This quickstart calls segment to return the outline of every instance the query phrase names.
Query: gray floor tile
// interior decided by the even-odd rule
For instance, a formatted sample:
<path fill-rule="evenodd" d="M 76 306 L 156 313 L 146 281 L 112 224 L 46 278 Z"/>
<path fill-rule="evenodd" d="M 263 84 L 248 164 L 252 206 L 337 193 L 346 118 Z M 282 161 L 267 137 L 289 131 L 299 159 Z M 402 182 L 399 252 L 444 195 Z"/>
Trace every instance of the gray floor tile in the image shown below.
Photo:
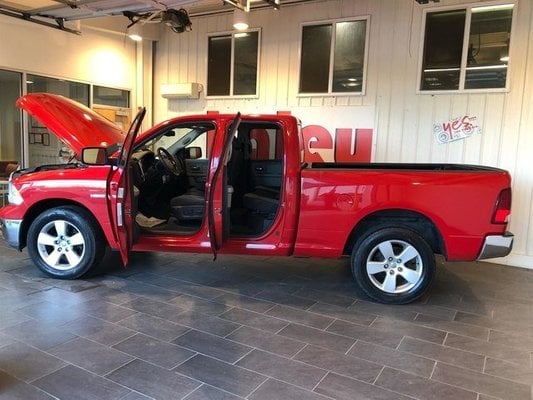
<path fill-rule="evenodd" d="M 0 369 L 17 378 L 26 382 L 29 382 L 46 375 L 64 366 L 65 362 L 51 355 L 22 343 L 15 343 L 0 347 Z"/>
<path fill-rule="evenodd" d="M 184 400 L 243 400 L 244 398 L 221 390 L 204 384 L 199 388 L 186 397 Z"/>
<path fill-rule="evenodd" d="M 212 334 L 220 336 L 225 336 L 236 330 L 241 325 L 215 316 L 201 313 L 193 310 L 188 310 L 172 318 L 172 321 L 182 325 Z"/>
<path fill-rule="evenodd" d="M 90 302 L 86 304 L 86 313 L 94 317 L 99 318 L 105 320 L 109 322 L 117 322 L 132 316 L 139 313 L 135 311 L 125 307 L 106 302 Z"/>
<path fill-rule="evenodd" d="M 465 336 L 469 336 L 475 338 L 484 340 L 488 337 L 489 329 L 484 327 L 480 327 L 455 321 L 442 320 L 434 317 L 430 317 L 423 315 L 418 315 L 414 322 L 423 326 L 434 329 L 453 333 Z"/>
<path fill-rule="evenodd" d="M 500 360 L 489 358 L 487 358 L 484 369 L 484 373 L 490 375 L 516 382 L 522 383 L 528 385 L 533 385 L 533 368 L 529 367 L 530 368 Z"/>
<path fill-rule="evenodd" d="M 322 315 L 285 306 L 277 305 L 271 309 L 266 312 L 266 314 L 275 317 L 299 324 L 308 326 L 319 329 L 324 329 L 328 327 L 335 319 L 328 317 Z"/>
<path fill-rule="evenodd" d="M 229 363 L 233 363 L 241 358 L 252 350 L 252 348 L 248 346 L 223 338 L 213 335 L 195 330 L 191 330 L 173 341 L 174 344 L 184 347 L 203 354 Z"/>
<path fill-rule="evenodd" d="M 379 364 L 387 366 L 418 375 L 424 377 L 429 377 L 435 364 L 435 361 L 408 353 L 381 346 L 371 344 L 360 341 L 359 340 L 348 353 L 348 355 L 360 358 Z"/>
<path fill-rule="evenodd" d="M 231 334 L 227 336 L 227 338 L 237 342 L 245 344 L 249 346 L 267 351 L 276 354 L 287 357 L 291 357 L 304 347 L 305 343 L 289 338 L 248 327 L 242 327 Z"/>
<path fill-rule="evenodd" d="M 164 341 L 171 341 L 180 336 L 189 330 L 189 328 L 181 325 L 176 324 L 167 320 L 156 317 L 146 314 L 138 313 L 117 323 L 120 325 L 127 328 Z"/>
<path fill-rule="evenodd" d="M 218 315 L 227 311 L 232 307 L 226 305 L 219 302 L 207 300 L 198 297 L 185 294 L 181 294 L 173 299 L 168 301 L 168 303 L 177 305 L 181 308 L 198 312 L 208 315 Z"/>
<path fill-rule="evenodd" d="M 322 378 L 326 375 L 327 371 L 313 366 L 268 353 L 260 350 L 254 350 L 235 364 L 273 378 L 311 390 L 319 383 Z"/>
<path fill-rule="evenodd" d="M 168 399 L 170 400 L 179 399 L 186 396 L 200 386 L 199 382 L 163 368 L 147 363 L 141 360 L 135 360 L 130 363 L 113 372 L 107 376 L 108 379 L 153 398 L 164 400 Z"/>
<path fill-rule="evenodd" d="M 99 375 L 103 375 L 120 367 L 134 358 L 122 352 L 83 338 L 78 338 L 50 349 L 47 351 L 58 358 L 66 361 L 79 367 Z"/>
<path fill-rule="evenodd" d="M 448 334 L 444 345 L 486 356 L 508 361 L 526 366 L 530 366 L 530 356 L 529 352 L 503 345 L 495 344 L 484 340 L 480 340 L 468 337 L 452 334 Z"/>
<path fill-rule="evenodd" d="M 531 386 L 513 382 L 508 380 L 494 377 L 485 374 L 452 366 L 438 362 L 431 379 L 468 390 L 480 393 L 485 395 L 497 397 L 504 399 L 523 400 L 531 400 Z"/>
<path fill-rule="evenodd" d="M 533 325 L 531 292 L 533 288 L 533 271 L 482 263 L 441 263 L 433 286 L 420 301 L 404 306 L 389 306 L 356 299 L 346 260 L 332 260 L 221 256 L 215 266 L 208 255 L 136 254 L 127 270 L 115 266 L 120 257 L 108 258 L 109 273 L 88 279 L 65 282 L 48 278 L 31 265 L 26 252 L 19 253 L 0 243 L 0 372 L 0 398 L 30 400 L 36 398 L 146 400 L 155 398 L 280 400 L 307 399 L 469 399 L 474 392 L 480 400 L 529 400 L 533 384 Z M 194 350 L 169 343 L 193 329 L 200 332 L 183 336 Z M 87 371 L 105 373 L 120 380 L 120 384 Z M 235 363 L 242 363 L 246 368 L 201 354 L 209 353 Z M 137 359 L 113 369 L 123 357 Z M 327 372 L 322 378 L 309 372 L 317 370 Z M 84 366 L 65 365 L 65 360 Z M 51 351 L 66 359 L 60 360 Z"/>
<path fill-rule="evenodd" d="M 219 317 L 233 322 L 239 324 L 265 331 L 275 333 L 287 326 L 290 322 L 262 314 L 237 308 L 233 308 L 228 311 L 220 315 Z"/>
<path fill-rule="evenodd" d="M 329 373 L 320 383 L 315 389 L 315 392 L 340 400 L 412 400 L 411 397 L 404 396 L 398 393 L 359 381 L 335 374 Z"/>
<path fill-rule="evenodd" d="M 304 310 L 309 308 L 317 302 L 317 301 L 295 296 L 283 290 L 265 290 L 253 296 L 256 298 L 296 308 L 304 309 Z"/>
<path fill-rule="evenodd" d="M 387 331 L 367 326 L 350 323 L 345 321 L 337 320 L 331 326 L 327 328 L 327 331 L 352 338 L 388 347 L 395 348 L 399 345 L 403 337 L 402 334 L 392 331 Z"/>
<path fill-rule="evenodd" d="M 167 342 L 161 341 L 151 337 L 141 334 L 137 334 L 127 339 L 120 343 L 116 344 L 113 348 L 148 362 L 167 369 L 173 368 L 197 353 Z"/>
<path fill-rule="evenodd" d="M 279 332 L 280 335 L 311 344 L 323 347 L 336 351 L 345 352 L 352 347 L 355 340 L 332 333 L 291 323 L 291 324 Z"/>
<path fill-rule="evenodd" d="M 244 397 L 248 396 L 251 393 L 262 383 L 268 378 L 249 370 L 208 357 L 201 355 L 197 355 L 176 368 L 175 371 L 192 378 L 231 393 Z"/>
<path fill-rule="evenodd" d="M 169 304 L 164 302 L 142 297 L 139 297 L 123 303 L 122 302 L 121 306 L 146 314 L 147 314 L 164 319 L 168 319 L 169 316 L 175 316 L 185 311 L 185 309 L 177 306 L 178 305 Z"/>
<path fill-rule="evenodd" d="M 482 371 L 485 359 L 484 356 L 446 346 L 443 346 L 408 337 L 405 337 L 398 349 L 398 350 L 407 352 L 427 358 L 470 369 Z"/>
<path fill-rule="evenodd" d="M 375 384 L 375 385 L 419 399 L 427 399 L 431 398 L 443 400 L 477 400 L 477 393 L 458 388 L 450 385 L 437 382 L 411 374 L 386 367 L 380 375 Z"/>
<path fill-rule="evenodd" d="M 20 341 L 42 350 L 45 350 L 76 338 L 76 335 L 57 327 L 55 324 L 45 323 L 41 321 L 31 320 L 7 328 L 2 330 L 3 333 L 15 338 Z"/>
<path fill-rule="evenodd" d="M 278 400 L 282 399 L 285 400 L 327 400 L 327 398 L 323 396 L 308 390 L 288 384 L 287 383 L 272 379 L 269 379 L 259 387 L 253 394 L 248 397 L 251 400 Z"/>
<path fill-rule="evenodd" d="M 446 332 L 445 331 L 428 328 L 409 322 L 407 322 L 385 318 L 379 317 L 370 326 L 380 330 L 393 332 L 401 334 L 405 336 L 409 336 L 431 342 L 442 344 L 446 336 Z"/>
<path fill-rule="evenodd" d="M 355 357 L 345 355 L 341 353 L 310 345 L 298 353 L 294 358 L 305 363 L 346 376 L 363 381 L 371 383 L 375 380 L 383 368 L 382 365 L 371 362 Z"/>
<path fill-rule="evenodd" d="M 255 298 L 240 294 L 230 293 L 223 293 L 215 298 L 216 301 L 234 307 L 251 311 L 259 313 L 263 313 L 275 306 L 275 303 L 268 301 Z"/>
<path fill-rule="evenodd" d="M 48 393 L 60 399 L 93 400 L 99 400 L 104 399 L 113 400 L 117 400 L 121 399 L 128 394 L 130 390 L 122 386 L 116 384 L 106 379 L 93 374 L 71 365 L 69 365 L 57 371 L 37 380 L 32 384 Z"/>
<path fill-rule="evenodd" d="M 0 398 L 3 400 L 54 400 L 55 398 L 34 386 L 25 383 L 11 376 L 4 372 L 0 371 Z"/>
<path fill-rule="evenodd" d="M 373 315 L 365 313 L 361 313 L 351 309 L 334 305 L 318 302 L 308 309 L 309 311 L 327 316 L 361 325 L 369 326 L 377 317 Z"/>
<path fill-rule="evenodd" d="M 89 316 L 85 316 L 60 326 L 60 329 L 105 345 L 109 345 L 110 346 L 134 335 L 135 331 L 128 329 L 117 324 L 111 323 L 98 318 Z"/>

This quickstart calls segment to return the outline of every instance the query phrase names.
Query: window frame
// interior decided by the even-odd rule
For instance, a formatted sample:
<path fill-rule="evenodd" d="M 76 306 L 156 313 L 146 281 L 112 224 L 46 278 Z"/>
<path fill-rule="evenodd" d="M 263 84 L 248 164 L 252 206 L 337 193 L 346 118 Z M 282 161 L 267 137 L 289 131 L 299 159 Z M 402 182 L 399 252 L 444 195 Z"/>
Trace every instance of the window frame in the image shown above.
<path fill-rule="evenodd" d="M 506 80 L 505 87 L 501 88 L 465 88 L 466 75 L 467 69 L 467 57 L 470 35 L 472 12 L 472 8 L 479 8 L 500 6 L 507 5 L 513 5 L 510 38 L 510 44 L 514 43 L 515 32 L 516 28 L 516 16 L 518 5 L 516 0 L 500 0 L 475 3 L 470 3 L 459 5 L 453 5 L 441 7 L 427 7 L 423 9 L 421 28 L 420 34 L 419 53 L 417 72 L 416 94 L 428 95 L 443 94 L 494 93 L 504 93 L 510 91 L 511 72 L 512 61 L 514 58 L 514 53 L 509 45 L 509 60 L 507 64 Z M 465 25 L 463 36 L 463 41 L 461 58 L 459 88 L 447 90 L 442 89 L 436 90 L 427 90 L 422 89 L 423 64 L 424 60 L 424 48 L 426 39 L 425 35 L 427 19 L 427 14 L 438 12 L 453 11 L 456 10 L 466 10 Z"/>
<path fill-rule="evenodd" d="M 336 19 L 332 19 L 316 21 L 309 21 L 300 24 L 298 71 L 297 86 L 297 97 L 335 97 L 358 96 L 365 96 L 368 71 L 368 62 L 370 31 L 370 27 L 371 15 L 363 15 Z M 363 75 L 361 91 L 357 92 L 332 92 L 333 84 L 334 66 L 335 56 L 336 24 L 346 22 L 356 22 L 358 21 L 366 21 L 363 69 Z M 304 27 L 311 26 L 328 25 L 332 25 L 332 33 L 329 60 L 328 92 L 304 93 L 300 93 L 300 81 L 302 73 L 301 68 L 302 56 L 303 34 Z"/>
<path fill-rule="evenodd" d="M 206 86 L 206 99 L 227 99 L 231 98 L 238 99 L 259 99 L 261 53 L 262 35 L 261 28 L 252 28 L 241 31 L 229 31 L 212 33 L 207 35 L 206 52 L 206 60 L 205 58 L 206 72 L 205 78 Z M 255 32 L 258 34 L 257 47 L 257 60 L 256 83 L 255 94 L 244 95 L 240 94 L 234 94 L 234 82 L 235 60 L 235 36 L 241 34 L 248 33 Z M 207 95 L 209 89 L 207 85 L 209 74 L 209 42 L 212 37 L 224 37 L 226 36 L 231 36 L 231 48 L 230 83 L 230 93 L 227 95 Z"/>

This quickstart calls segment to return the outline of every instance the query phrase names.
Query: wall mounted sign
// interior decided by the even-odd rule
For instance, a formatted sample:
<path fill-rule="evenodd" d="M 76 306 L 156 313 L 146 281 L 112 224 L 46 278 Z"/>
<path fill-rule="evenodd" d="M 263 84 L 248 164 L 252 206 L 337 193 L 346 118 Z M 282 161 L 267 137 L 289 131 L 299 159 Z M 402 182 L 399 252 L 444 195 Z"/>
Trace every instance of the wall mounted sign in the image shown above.
<path fill-rule="evenodd" d="M 436 139 L 438 143 L 444 144 L 458 140 L 465 139 L 475 134 L 481 134 L 481 127 L 476 123 L 477 118 L 476 116 L 465 115 L 443 122 L 434 123 L 434 131 Z"/>

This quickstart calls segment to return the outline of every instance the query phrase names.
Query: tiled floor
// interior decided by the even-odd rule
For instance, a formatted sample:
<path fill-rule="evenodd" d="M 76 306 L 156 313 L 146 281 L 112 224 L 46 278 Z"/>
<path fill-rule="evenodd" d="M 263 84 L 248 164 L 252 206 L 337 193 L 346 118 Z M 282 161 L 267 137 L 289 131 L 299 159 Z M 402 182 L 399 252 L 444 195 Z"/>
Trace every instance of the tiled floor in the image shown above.
<path fill-rule="evenodd" d="M 533 380 L 533 271 L 482 263 L 439 264 L 437 279 L 424 300 L 406 306 L 383 306 L 355 297 L 347 260 L 251 258 L 222 256 L 214 264 L 208 256 L 165 254 L 136 254 L 128 271 L 118 267 L 118 257 L 107 256 L 108 274 L 81 281 L 58 281 L 44 278 L 30 263 L 26 252 L 18 253 L 0 243 L 0 399 L 149 399 L 299 399 L 393 399 L 514 400 L 531 399 Z"/>

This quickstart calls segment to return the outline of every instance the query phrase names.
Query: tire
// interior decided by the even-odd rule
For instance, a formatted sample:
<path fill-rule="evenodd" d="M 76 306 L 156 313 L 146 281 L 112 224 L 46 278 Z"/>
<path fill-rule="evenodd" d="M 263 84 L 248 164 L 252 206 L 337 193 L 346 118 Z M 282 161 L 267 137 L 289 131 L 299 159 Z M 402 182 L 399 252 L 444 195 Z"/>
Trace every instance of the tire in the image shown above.
<path fill-rule="evenodd" d="M 60 279 L 76 279 L 87 273 L 99 263 L 105 251 L 105 244 L 98 226 L 91 215 L 81 208 L 73 206 L 62 206 L 45 211 L 34 220 L 29 229 L 27 243 L 29 255 L 36 266 L 48 276 Z"/>
<path fill-rule="evenodd" d="M 352 253 L 351 260 L 352 273 L 359 290 L 371 299 L 378 302 L 388 304 L 405 304 L 420 298 L 433 280 L 436 267 L 435 258 L 432 250 L 428 244 L 420 235 L 413 231 L 405 228 L 384 228 L 373 231 L 367 236 L 360 239 L 355 243 Z"/>

